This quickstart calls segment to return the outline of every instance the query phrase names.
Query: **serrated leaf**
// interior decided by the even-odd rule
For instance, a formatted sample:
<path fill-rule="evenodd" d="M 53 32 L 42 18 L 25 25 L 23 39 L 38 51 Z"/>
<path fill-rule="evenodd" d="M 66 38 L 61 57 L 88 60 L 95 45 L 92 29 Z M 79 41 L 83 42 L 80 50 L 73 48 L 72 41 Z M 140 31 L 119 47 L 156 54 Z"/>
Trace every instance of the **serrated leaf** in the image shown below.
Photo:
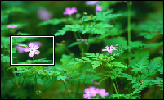
<path fill-rule="evenodd" d="M 101 63 L 102 65 L 102 62 L 97 61 L 93 61 L 91 62 L 93 69 L 94 69 L 99 66 L 100 66 Z"/>
<path fill-rule="evenodd" d="M 68 77 L 66 76 L 59 75 L 58 77 L 57 75 L 57 80 L 62 80 L 66 83 L 68 83 L 64 80 Z"/>

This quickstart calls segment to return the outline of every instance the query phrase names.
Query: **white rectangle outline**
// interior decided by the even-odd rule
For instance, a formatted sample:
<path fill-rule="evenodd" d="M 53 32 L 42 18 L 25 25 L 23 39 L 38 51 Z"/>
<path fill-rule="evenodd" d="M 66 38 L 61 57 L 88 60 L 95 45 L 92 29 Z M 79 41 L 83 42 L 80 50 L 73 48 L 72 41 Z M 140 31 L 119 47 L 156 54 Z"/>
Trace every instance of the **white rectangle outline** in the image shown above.
<path fill-rule="evenodd" d="M 11 36 L 11 65 L 29 65 L 33 66 L 38 65 L 40 66 L 45 65 L 54 65 L 54 36 Z M 12 37 L 53 37 L 53 64 L 12 64 Z"/>

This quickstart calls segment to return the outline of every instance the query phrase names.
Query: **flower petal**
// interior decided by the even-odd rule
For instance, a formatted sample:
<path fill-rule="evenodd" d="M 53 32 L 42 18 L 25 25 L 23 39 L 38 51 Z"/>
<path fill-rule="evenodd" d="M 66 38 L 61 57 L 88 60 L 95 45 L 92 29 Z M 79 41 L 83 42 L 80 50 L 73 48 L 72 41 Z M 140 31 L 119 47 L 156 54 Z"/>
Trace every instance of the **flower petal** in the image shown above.
<path fill-rule="evenodd" d="M 7 25 L 7 28 L 12 28 L 12 26 L 11 25 Z"/>
<path fill-rule="evenodd" d="M 16 25 L 12 25 L 12 28 L 16 28 L 18 26 Z"/>
<path fill-rule="evenodd" d="M 67 12 L 71 10 L 68 6 L 67 8 L 65 8 L 66 13 Z"/>
<path fill-rule="evenodd" d="M 83 94 L 83 98 L 87 98 L 88 96 L 88 94 Z"/>
<path fill-rule="evenodd" d="M 101 5 L 96 5 L 96 13 L 98 11 L 102 11 L 102 7 L 99 6 Z"/>
<path fill-rule="evenodd" d="M 30 48 L 33 48 L 34 46 L 33 42 L 32 44 L 31 42 L 29 45 Z"/>
<path fill-rule="evenodd" d="M 39 48 L 37 44 L 36 46 L 35 44 L 34 49 L 38 49 Z"/>
<path fill-rule="evenodd" d="M 25 48 L 24 50 L 25 52 L 29 52 L 30 50 L 30 48 Z"/>
<path fill-rule="evenodd" d="M 18 48 L 17 49 L 19 53 L 24 53 L 24 49 L 26 48 L 21 47 L 18 45 L 14 48 Z"/>
<path fill-rule="evenodd" d="M 37 55 L 41 52 L 37 50 L 36 50 L 35 49 L 34 54 L 38 54 Z"/>
<path fill-rule="evenodd" d="M 108 45 L 104 48 L 108 48 L 107 49 L 109 48 Z"/>
<path fill-rule="evenodd" d="M 102 51 L 109 51 L 106 49 L 102 49 Z"/>
<path fill-rule="evenodd" d="M 83 91 L 86 93 L 90 92 L 90 89 L 87 88 Z"/>
<path fill-rule="evenodd" d="M 33 57 L 34 55 L 33 51 L 32 53 L 31 51 L 29 54 L 29 57 Z"/>
<path fill-rule="evenodd" d="M 77 12 L 78 12 L 76 8 L 77 7 L 72 7 L 72 12 L 76 13 Z"/>
<path fill-rule="evenodd" d="M 112 53 L 114 51 L 112 50 L 108 50 L 109 53 Z"/>
<path fill-rule="evenodd" d="M 35 44 L 33 45 L 38 45 L 38 47 L 41 47 L 42 44 L 39 42 L 32 42 L 32 41 L 29 43 L 26 44 L 29 45 L 31 43 Z"/>

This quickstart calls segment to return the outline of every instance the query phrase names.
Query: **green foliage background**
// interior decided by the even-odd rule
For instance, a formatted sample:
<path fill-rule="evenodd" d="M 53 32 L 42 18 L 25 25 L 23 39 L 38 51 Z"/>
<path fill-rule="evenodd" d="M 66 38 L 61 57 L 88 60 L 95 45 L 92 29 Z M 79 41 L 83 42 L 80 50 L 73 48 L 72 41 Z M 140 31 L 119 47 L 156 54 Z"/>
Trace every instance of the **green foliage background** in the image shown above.
<path fill-rule="evenodd" d="M 1 77 L 1 99 L 21 99 L 19 98 L 33 99 L 37 98 L 44 99 L 51 99 L 49 98 L 57 99 L 66 99 L 70 98 L 77 99 L 83 98 L 84 90 L 90 86 L 94 86 L 98 88 L 104 88 L 110 94 L 105 98 L 110 99 L 134 99 L 138 98 L 145 99 L 163 99 L 163 1 L 131 1 L 131 7 L 129 6 L 130 2 L 122 1 L 101 1 L 99 5 L 103 7 L 103 11 L 95 13 L 95 5 L 89 6 L 85 4 L 85 1 L 73 1 L 69 2 L 65 1 L 1 1 Z M 60 43 L 55 45 L 55 66 L 10 66 L 10 35 L 19 35 L 21 31 L 21 35 L 55 35 L 55 43 Z M 44 21 L 38 18 L 38 7 L 46 7 L 48 11 L 52 12 L 52 20 Z M 113 45 L 114 46 L 119 43 L 118 51 L 115 51 L 111 54 L 101 51 L 107 45 Z M 78 12 L 69 17 L 66 15 L 62 15 L 66 7 L 77 7 Z M 19 25 L 14 31 L 11 29 L 7 29 L 7 25 Z M 49 54 L 53 51 L 49 48 L 44 50 L 44 54 Z M 99 86 L 94 84 L 90 80 L 94 80 L 102 84 Z M 41 38 L 40 43 L 46 43 L 51 42 Z M 75 39 L 87 39 L 87 42 L 78 41 Z M 84 11 L 88 13 L 86 16 L 83 16 Z M 46 60 L 44 57 L 40 59 L 44 62 Z M 72 89 L 71 93 L 67 92 Z M 131 39 L 127 36 L 131 35 Z M 128 19 L 132 20 L 129 23 Z M 92 16 L 91 20 L 89 16 Z"/>

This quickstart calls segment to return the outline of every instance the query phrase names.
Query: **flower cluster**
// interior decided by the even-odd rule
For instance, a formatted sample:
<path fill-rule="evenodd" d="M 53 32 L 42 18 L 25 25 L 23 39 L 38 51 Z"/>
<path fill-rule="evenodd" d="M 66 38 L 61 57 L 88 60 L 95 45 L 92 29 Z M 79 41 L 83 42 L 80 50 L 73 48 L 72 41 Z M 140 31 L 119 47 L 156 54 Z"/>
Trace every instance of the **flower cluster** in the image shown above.
<path fill-rule="evenodd" d="M 65 9 L 64 15 L 66 15 L 70 16 L 75 13 L 79 11 L 75 8 L 77 7 L 74 7 L 70 8 L 68 7 L 66 8 Z M 86 1 L 86 4 L 89 5 L 96 5 L 96 14 L 98 11 L 102 11 L 102 7 L 100 7 L 99 3 L 101 2 L 97 1 Z M 86 15 L 87 15 L 86 11 L 85 14 Z"/>
<path fill-rule="evenodd" d="M 110 47 L 110 49 L 108 46 L 108 44 L 105 48 L 107 49 L 102 49 L 102 51 L 108 51 L 110 53 L 114 52 L 112 51 L 114 50 L 118 50 L 114 47 L 113 46 L 112 44 Z"/>
<path fill-rule="evenodd" d="M 97 94 L 98 94 L 102 97 L 108 96 L 110 94 L 104 91 L 106 90 L 104 89 L 95 88 L 94 86 L 89 87 L 91 88 L 87 88 L 83 91 L 87 94 L 83 94 L 83 98 L 91 99 L 91 97 L 95 97 L 96 95 Z"/>

